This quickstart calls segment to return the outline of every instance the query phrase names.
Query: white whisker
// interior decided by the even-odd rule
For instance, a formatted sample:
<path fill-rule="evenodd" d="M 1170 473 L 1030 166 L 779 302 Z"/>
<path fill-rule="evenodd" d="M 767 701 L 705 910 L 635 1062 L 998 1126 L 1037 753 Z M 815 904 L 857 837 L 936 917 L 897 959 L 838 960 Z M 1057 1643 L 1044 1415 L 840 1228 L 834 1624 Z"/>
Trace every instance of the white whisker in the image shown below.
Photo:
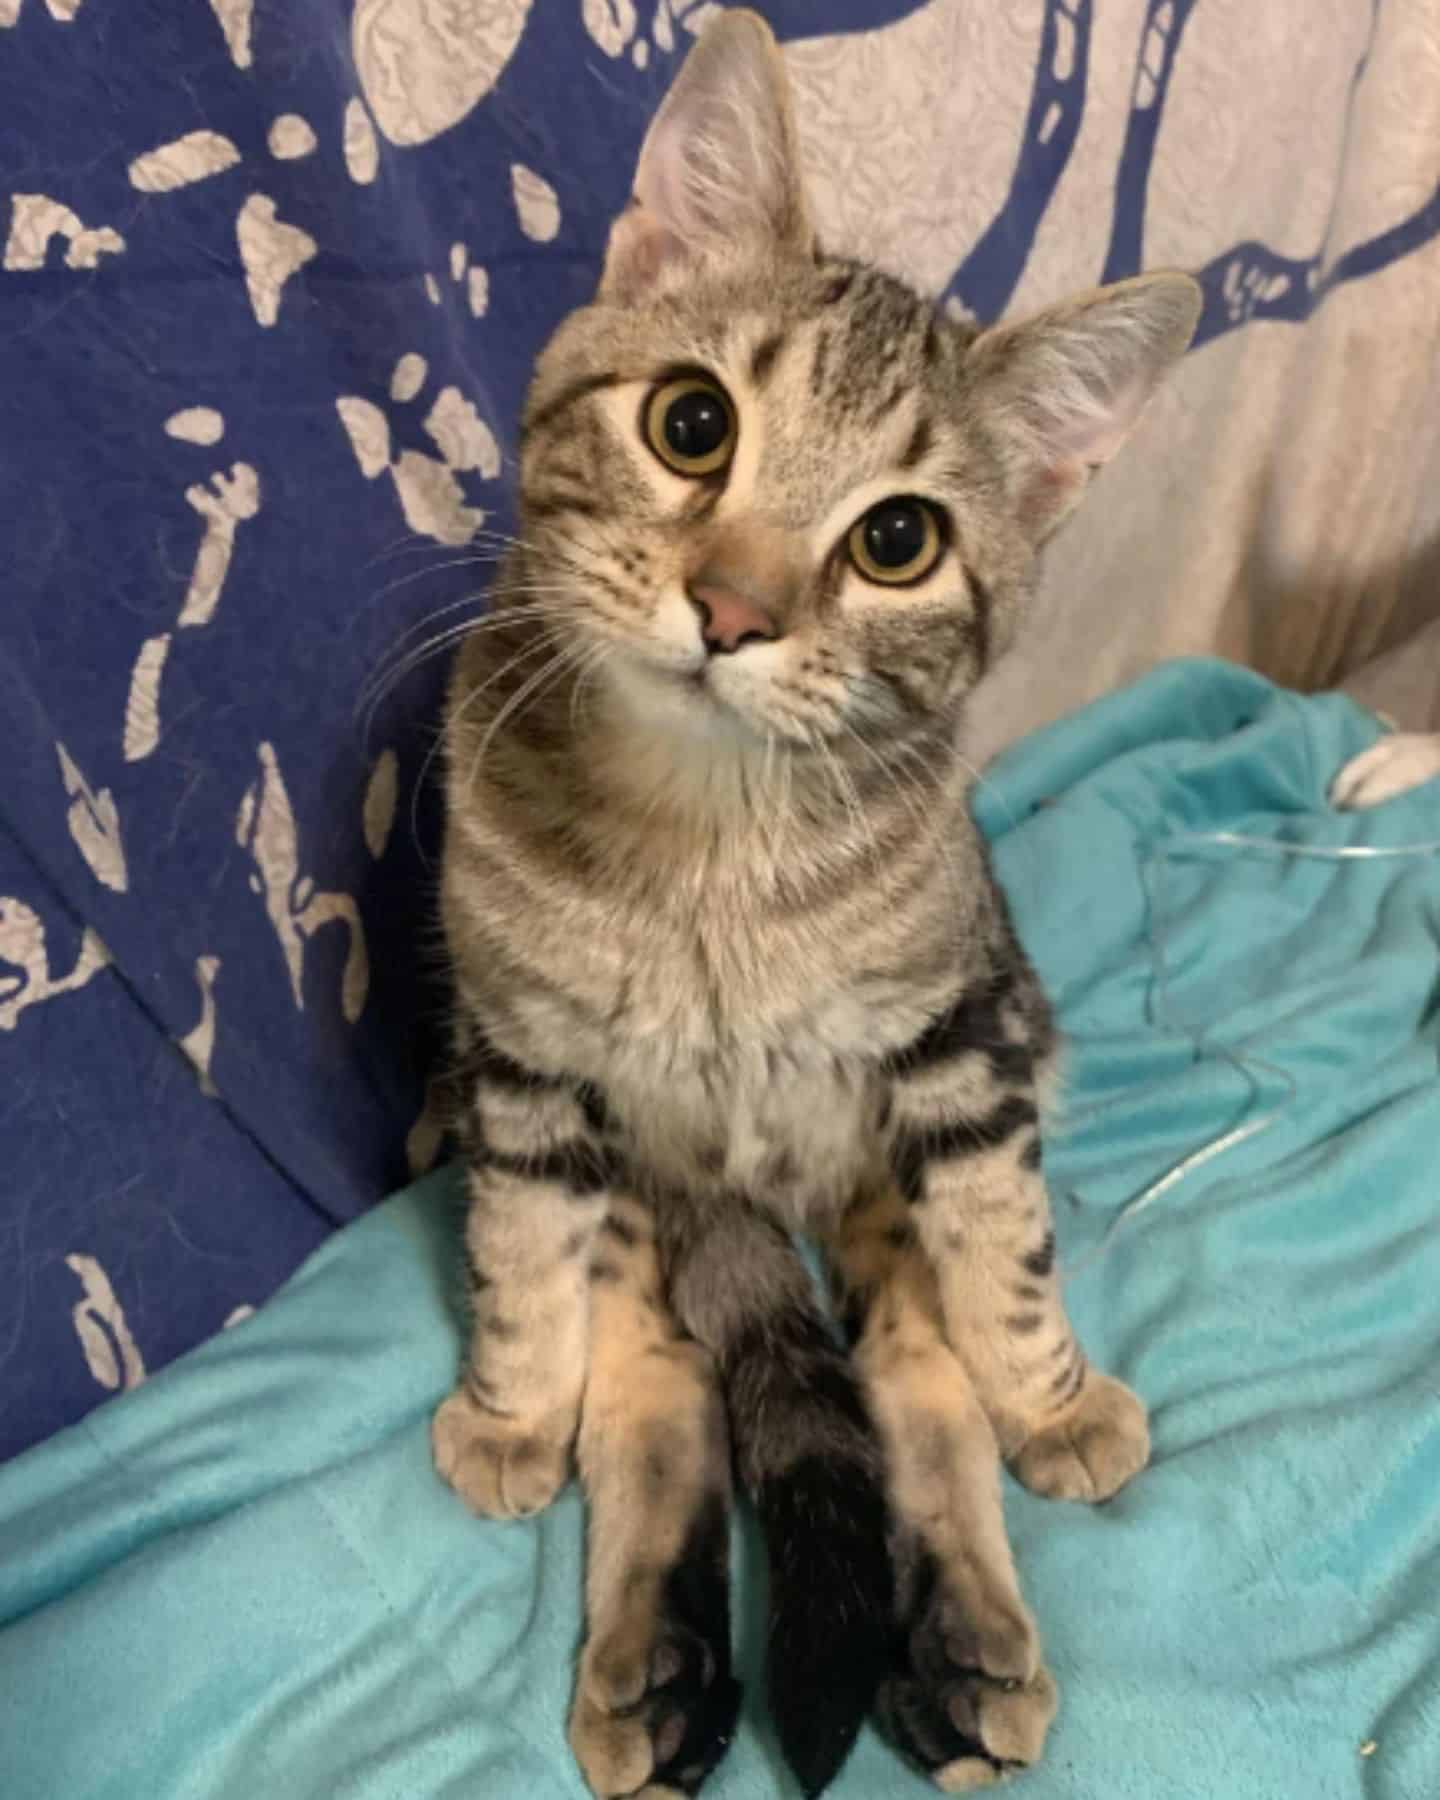
<path fill-rule="evenodd" d="M 542 617 L 558 618 L 558 609 L 552 605 L 509 606 L 500 614 L 465 619 L 442 630 L 423 643 L 398 656 L 393 664 L 382 664 L 375 674 L 362 683 L 356 698 L 356 715 L 364 714 L 362 740 L 367 744 L 380 706 L 387 695 L 424 663 L 470 637 L 511 626 L 528 619 Z M 421 628 L 468 601 L 439 609 L 420 624 Z"/>
<path fill-rule="evenodd" d="M 412 839 L 426 867 L 432 867 L 420 844 L 418 832 L 418 811 L 419 799 L 435 757 L 462 718 L 488 690 L 509 671 L 540 651 L 547 649 L 559 633 L 558 629 L 542 633 L 505 662 L 483 682 L 478 684 L 448 717 L 445 730 L 437 734 L 423 761 L 411 794 L 410 820 Z"/>
<path fill-rule="evenodd" d="M 563 674 L 580 651 L 573 640 L 555 651 L 539 670 L 528 676 L 517 691 L 504 704 L 485 732 L 467 775 L 465 785 L 467 791 L 473 789 L 490 746 L 499 730 L 527 701 L 537 698 L 550 677 L 558 673 Z"/>

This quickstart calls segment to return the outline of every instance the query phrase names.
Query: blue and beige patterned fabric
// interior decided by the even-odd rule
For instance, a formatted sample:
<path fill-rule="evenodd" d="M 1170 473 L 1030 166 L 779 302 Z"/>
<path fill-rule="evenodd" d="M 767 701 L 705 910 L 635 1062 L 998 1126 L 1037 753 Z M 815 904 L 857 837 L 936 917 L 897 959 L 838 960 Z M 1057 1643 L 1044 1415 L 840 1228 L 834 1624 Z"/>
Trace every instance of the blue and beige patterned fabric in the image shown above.
<path fill-rule="evenodd" d="M 478 611 L 491 556 L 513 521 L 514 426 L 532 355 L 560 315 L 588 294 L 648 116 L 710 4 L 655 0 L 0 0 L 0 787 L 0 1457 L 39 1440 L 259 1304 L 327 1234 L 434 1159 L 438 1137 L 425 1095 L 443 1007 L 434 947 L 436 636 Z M 1031 0 L 1003 8 L 953 0 L 769 0 L 797 85 L 819 215 L 835 247 L 876 255 L 982 317 L 1161 260 L 1196 268 L 1207 288 L 1201 341 L 1164 413 L 1102 493 L 1041 605 L 1052 655 L 1001 690 L 995 737 L 1169 650 L 1223 639 L 1264 508 L 1289 593 L 1303 582 L 1284 464 L 1330 369 L 1332 480 L 1303 490 L 1321 549 L 1344 527 L 1378 567 L 1403 548 L 1435 423 L 1402 429 L 1427 396 L 1402 358 L 1434 323 L 1437 50 L 1425 0 L 1339 0 L 1259 10 L 1248 0 Z M 1381 430 L 1341 429 L 1345 405 L 1382 409 Z M 1296 639 L 1295 675 L 1320 640 L 1313 622 Z"/>

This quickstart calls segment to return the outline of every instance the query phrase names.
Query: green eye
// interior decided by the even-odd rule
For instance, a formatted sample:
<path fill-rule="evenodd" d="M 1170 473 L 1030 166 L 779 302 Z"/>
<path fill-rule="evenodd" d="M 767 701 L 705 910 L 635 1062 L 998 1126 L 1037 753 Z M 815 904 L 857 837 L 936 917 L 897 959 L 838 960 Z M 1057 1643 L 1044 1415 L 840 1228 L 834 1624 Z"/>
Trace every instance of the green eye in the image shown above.
<path fill-rule="evenodd" d="M 847 542 L 849 556 L 856 569 L 867 580 L 880 585 L 905 585 L 917 582 L 934 569 L 945 547 L 945 535 L 939 510 L 926 501 L 913 497 L 897 497 L 876 504 L 852 527 Z"/>
<path fill-rule="evenodd" d="M 737 433 L 730 400 L 716 384 L 700 376 L 684 376 L 658 386 L 645 405 L 644 426 L 649 447 L 674 473 L 697 478 L 721 471 L 732 459 Z"/>

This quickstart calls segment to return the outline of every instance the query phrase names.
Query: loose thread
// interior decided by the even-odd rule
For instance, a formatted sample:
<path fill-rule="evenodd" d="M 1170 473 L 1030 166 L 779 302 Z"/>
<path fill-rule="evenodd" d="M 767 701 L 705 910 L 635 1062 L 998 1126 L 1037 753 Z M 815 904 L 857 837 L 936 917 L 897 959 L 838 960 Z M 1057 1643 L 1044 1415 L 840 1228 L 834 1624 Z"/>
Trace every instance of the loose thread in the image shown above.
<path fill-rule="evenodd" d="M 1251 1086 L 1251 1104 L 1263 1091 L 1262 1075 L 1276 1078 L 1286 1090 L 1279 1103 L 1257 1119 L 1249 1120 L 1200 1145 L 1127 1200 L 1112 1215 L 1097 1245 L 1064 1271 L 1066 1281 L 1079 1275 L 1109 1253 L 1118 1234 L 1194 1173 L 1231 1150 L 1273 1128 L 1300 1098 L 1297 1084 L 1289 1072 L 1249 1052 L 1212 1040 L 1206 1028 L 1187 1024 L 1174 1017 L 1169 1004 L 1169 973 L 1166 959 L 1162 864 L 1187 850 L 1206 847 L 1252 851 L 1283 857 L 1343 863 L 1382 860 L 1425 859 L 1440 855 L 1440 838 L 1402 846 L 1316 846 L 1240 832 L 1219 831 L 1208 833 L 1187 833 L 1152 847 L 1142 866 L 1142 882 L 1147 898 L 1147 935 L 1152 961 L 1152 1010 L 1155 1023 L 1166 1031 L 1191 1037 L 1197 1062 L 1208 1055 L 1224 1058 Z"/>

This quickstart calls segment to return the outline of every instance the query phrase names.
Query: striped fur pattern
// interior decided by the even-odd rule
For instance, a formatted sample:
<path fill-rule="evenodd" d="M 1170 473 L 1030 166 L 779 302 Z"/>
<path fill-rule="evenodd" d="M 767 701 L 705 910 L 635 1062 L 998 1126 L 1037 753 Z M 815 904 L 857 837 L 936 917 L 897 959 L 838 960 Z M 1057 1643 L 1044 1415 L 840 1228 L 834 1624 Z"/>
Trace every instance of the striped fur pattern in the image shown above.
<path fill-rule="evenodd" d="M 999 1463 L 1046 1495 L 1103 1500 L 1143 1466 L 1149 1445 L 1140 1401 L 1086 1364 L 1060 1301 L 1037 1125 L 1055 1047 L 1046 1003 L 1015 939 L 968 812 L 970 773 L 956 749 L 966 695 L 1012 637 L 1039 548 L 1119 441 L 1194 325 L 1193 285 L 1163 275 L 1084 297 L 1027 323 L 976 335 L 882 272 L 817 250 L 807 222 L 782 63 L 759 20 L 730 10 L 698 42 L 652 127 L 596 300 L 564 322 L 539 361 L 524 421 L 520 531 L 482 621 L 458 657 L 449 704 L 445 919 L 456 979 L 473 1327 L 463 1369 L 432 1430 L 438 1469 L 479 1513 L 520 1518 L 547 1504 L 577 1460 L 590 1500 L 587 1630 L 570 1727 L 574 1753 L 597 1796 L 694 1794 L 725 1750 L 737 1713 L 724 1564 L 732 1480 L 757 1506 L 771 1561 L 770 1688 L 782 1746 L 807 1794 L 828 1785 L 867 1713 L 947 1792 L 986 1784 L 1038 1757 L 1056 1702 L 1003 1530 Z M 652 395 L 680 376 L 719 390 L 733 430 L 721 467 L 677 474 L 646 434 Z M 906 586 L 874 582 L 848 547 L 856 520 L 895 496 L 918 496 L 941 522 L 937 560 Z M 838 1316 L 828 1318 L 792 1245 L 802 1228 L 826 1247 Z"/>

